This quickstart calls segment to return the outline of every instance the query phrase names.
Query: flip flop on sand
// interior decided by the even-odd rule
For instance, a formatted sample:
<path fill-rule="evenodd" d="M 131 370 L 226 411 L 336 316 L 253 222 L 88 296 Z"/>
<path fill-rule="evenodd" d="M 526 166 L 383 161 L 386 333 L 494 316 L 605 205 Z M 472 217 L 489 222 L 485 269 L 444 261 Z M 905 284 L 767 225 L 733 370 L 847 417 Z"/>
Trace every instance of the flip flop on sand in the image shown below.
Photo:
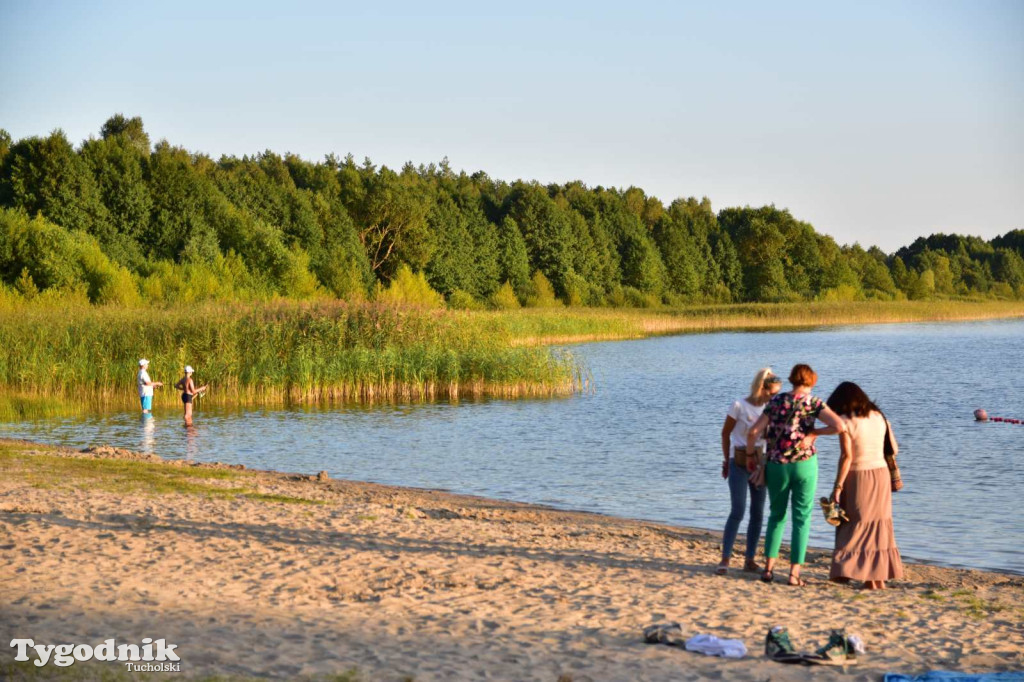
<path fill-rule="evenodd" d="M 727 575 L 728 571 L 728 566 L 718 565 L 715 570 L 715 574 L 721 576 Z"/>

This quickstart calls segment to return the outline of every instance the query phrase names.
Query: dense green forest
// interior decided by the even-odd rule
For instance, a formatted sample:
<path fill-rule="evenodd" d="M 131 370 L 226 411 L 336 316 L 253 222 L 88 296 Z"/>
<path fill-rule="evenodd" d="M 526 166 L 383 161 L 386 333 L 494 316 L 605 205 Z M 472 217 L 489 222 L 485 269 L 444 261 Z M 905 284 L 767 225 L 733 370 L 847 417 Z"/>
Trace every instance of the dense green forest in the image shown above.
<path fill-rule="evenodd" d="M 152 145 L 140 119 L 115 115 L 103 125 L 99 136 L 74 147 L 62 132 L 16 140 L 0 129 L 0 294 L 8 300 L 69 296 L 87 297 L 92 303 L 186 303 L 199 301 L 334 297 L 349 300 L 388 298 L 461 308 L 575 305 L 647 307 L 711 302 L 959 298 L 1024 298 L 1024 230 L 1015 230 L 989 241 L 976 237 L 934 234 L 888 255 L 875 247 L 843 246 L 775 206 L 713 209 L 708 199 L 677 199 L 667 206 L 635 187 L 623 189 L 495 180 L 483 173 L 456 173 L 446 164 L 391 169 L 329 156 L 319 163 L 268 151 L 251 157 L 214 159 L 162 142 Z"/>

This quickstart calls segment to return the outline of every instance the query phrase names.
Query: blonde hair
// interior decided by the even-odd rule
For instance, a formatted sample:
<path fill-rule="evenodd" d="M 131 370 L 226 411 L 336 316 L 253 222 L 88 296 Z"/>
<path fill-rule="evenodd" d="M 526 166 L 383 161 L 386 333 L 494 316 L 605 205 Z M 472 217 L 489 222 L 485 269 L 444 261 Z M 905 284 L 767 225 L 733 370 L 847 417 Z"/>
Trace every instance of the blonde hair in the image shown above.
<path fill-rule="evenodd" d="M 769 367 L 765 367 L 757 372 L 751 385 L 750 392 L 750 396 L 759 396 L 765 389 L 764 384 L 766 380 L 773 375 L 772 369 Z"/>

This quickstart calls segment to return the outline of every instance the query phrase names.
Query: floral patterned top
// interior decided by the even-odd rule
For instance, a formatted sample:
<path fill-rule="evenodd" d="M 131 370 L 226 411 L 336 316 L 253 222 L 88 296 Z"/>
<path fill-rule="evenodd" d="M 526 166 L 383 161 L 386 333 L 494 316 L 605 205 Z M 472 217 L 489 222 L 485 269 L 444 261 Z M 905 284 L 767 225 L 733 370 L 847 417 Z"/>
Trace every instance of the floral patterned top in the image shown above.
<path fill-rule="evenodd" d="M 763 414 L 768 416 L 766 435 L 767 446 L 766 453 L 768 461 L 782 464 L 802 461 L 812 458 L 816 453 L 814 446 L 805 449 L 800 446 L 802 439 L 812 431 L 816 420 L 824 405 L 822 400 L 809 394 L 796 395 L 790 391 L 775 395 L 765 406 Z"/>

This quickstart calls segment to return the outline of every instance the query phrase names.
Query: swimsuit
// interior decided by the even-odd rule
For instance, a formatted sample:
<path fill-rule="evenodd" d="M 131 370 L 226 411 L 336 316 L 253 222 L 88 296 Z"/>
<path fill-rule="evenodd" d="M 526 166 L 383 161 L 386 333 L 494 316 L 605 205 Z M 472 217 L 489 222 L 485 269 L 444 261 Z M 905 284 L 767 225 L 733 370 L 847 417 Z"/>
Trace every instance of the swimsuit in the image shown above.
<path fill-rule="evenodd" d="M 186 377 L 182 392 L 181 397 L 183 404 L 192 404 L 195 393 L 189 394 L 187 390 L 190 379 Z"/>

